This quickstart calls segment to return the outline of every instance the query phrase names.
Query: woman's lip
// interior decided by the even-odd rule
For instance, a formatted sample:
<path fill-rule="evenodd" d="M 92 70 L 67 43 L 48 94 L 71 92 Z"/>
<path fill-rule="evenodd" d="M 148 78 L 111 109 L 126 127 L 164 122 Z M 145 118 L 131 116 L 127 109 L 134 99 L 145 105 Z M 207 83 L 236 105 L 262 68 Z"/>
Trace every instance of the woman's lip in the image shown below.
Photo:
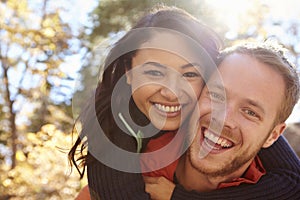
<path fill-rule="evenodd" d="M 173 108 L 161 107 L 155 104 L 153 106 L 157 112 L 159 114 L 165 117 L 169 118 L 173 118 L 179 116 L 181 113 L 182 108 L 180 105 L 180 108 L 176 108 L 176 110 L 173 106 Z"/>
<path fill-rule="evenodd" d="M 150 103 L 154 104 L 158 104 L 166 106 L 178 106 L 183 105 L 181 103 L 177 102 L 172 102 L 174 103 L 170 102 L 165 102 L 153 101 Z"/>
<path fill-rule="evenodd" d="M 159 110 L 163 112 L 169 113 L 176 112 L 180 112 L 182 107 L 180 104 L 173 105 L 169 105 L 157 103 L 154 103 L 154 106 Z"/>

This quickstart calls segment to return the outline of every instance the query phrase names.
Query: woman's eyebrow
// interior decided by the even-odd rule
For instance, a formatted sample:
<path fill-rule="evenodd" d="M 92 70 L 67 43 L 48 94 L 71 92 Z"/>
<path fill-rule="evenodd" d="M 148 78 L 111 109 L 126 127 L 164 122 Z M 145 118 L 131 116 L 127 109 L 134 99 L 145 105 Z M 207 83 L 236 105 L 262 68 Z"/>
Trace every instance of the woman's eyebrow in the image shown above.
<path fill-rule="evenodd" d="M 158 67 L 164 68 L 168 68 L 168 66 L 162 64 L 157 62 L 151 61 L 149 61 L 145 63 L 144 62 L 143 66 L 148 65 L 152 65 Z M 183 69 L 191 67 L 200 67 L 202 66 L 198 63 L 187 63 L 187 64 L 180 66 L 180 68 L 184 68 Z"/>
<path fill-rule="evenodd" d="M 166 66 L 160 63 L 152 61 L 148 61 L 150 62 L 147 62 L 143 64 L 142 65 L 142 66 L 151 65 L 158 67 L 165 68 L 169 67 L 167 66 Z"/>

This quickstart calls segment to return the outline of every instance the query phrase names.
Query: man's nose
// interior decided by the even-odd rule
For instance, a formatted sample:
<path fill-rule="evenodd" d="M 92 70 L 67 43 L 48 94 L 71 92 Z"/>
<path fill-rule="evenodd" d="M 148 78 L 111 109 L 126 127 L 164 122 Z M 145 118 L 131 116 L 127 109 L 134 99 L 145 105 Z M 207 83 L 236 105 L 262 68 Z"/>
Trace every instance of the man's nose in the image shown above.
<path fill-rule="evenodd" d="M 232 129 L 236 128 L 237 126 L 237 119 L 236 121 L 237 113 L 239 112 L 236 112 L 233 106 L 227 104 L 225 108 L 224 123 L 224 127 L 226 127 Z"/>
<path fill-rule="evenodd" d="M 212 104 L 211 106 L 213 107 L 211 115 L 212 115 L 212 119 L 213 125 L 217 128 L 221 130 L 224 128 L 226 128 L 233 129 L 237 127 L 237 116 L 238 112 L 236 111 L 235 111 L 234 107 L 230 105 L 228 103 L 226 104 L 219 105 L 219 104 L 216 105 Z"/>

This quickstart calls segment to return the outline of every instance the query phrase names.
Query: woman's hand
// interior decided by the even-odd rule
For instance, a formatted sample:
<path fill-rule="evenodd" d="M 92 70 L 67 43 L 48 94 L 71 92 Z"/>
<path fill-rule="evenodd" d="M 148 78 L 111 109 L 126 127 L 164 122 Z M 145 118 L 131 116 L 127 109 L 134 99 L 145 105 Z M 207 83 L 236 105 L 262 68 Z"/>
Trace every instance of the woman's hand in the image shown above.
<path fill-rule="evenodd" d="M 175 184 L 164 177 L 152 177 L 144 176 L 144 179 L 146 187 L 146 193 L 147 191 L 150 195 L 152 200 L 170 200 L 174 189 L 175 188 Z"/>

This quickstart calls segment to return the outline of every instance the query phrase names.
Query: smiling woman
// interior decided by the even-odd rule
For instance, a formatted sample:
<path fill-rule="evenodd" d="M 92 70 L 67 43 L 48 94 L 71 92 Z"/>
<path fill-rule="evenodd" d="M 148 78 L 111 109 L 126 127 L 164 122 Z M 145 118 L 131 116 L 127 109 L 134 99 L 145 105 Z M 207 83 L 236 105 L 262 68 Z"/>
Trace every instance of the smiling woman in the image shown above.
<path fill-rule="evenodd" d="M 200 94 L 201 89 L 204 83 L 198 66 L 195 66 L 177 55 L 164 50 L 154 49 L 142 49 L 144 50 L 139 50 L 135 57 L 133 57 L 132 63 L 133 67 L 131 71 L 127 72 L 127 83 L 131 85 L 133 93 L 132 97 L 137 106 L 153 124 L 156 127 L 162 130 L 177 130 L 181 123 L 192 110 Z M 195 54 L 194 60 L 189 62 L 195 63 L 198 58 Z"/>

